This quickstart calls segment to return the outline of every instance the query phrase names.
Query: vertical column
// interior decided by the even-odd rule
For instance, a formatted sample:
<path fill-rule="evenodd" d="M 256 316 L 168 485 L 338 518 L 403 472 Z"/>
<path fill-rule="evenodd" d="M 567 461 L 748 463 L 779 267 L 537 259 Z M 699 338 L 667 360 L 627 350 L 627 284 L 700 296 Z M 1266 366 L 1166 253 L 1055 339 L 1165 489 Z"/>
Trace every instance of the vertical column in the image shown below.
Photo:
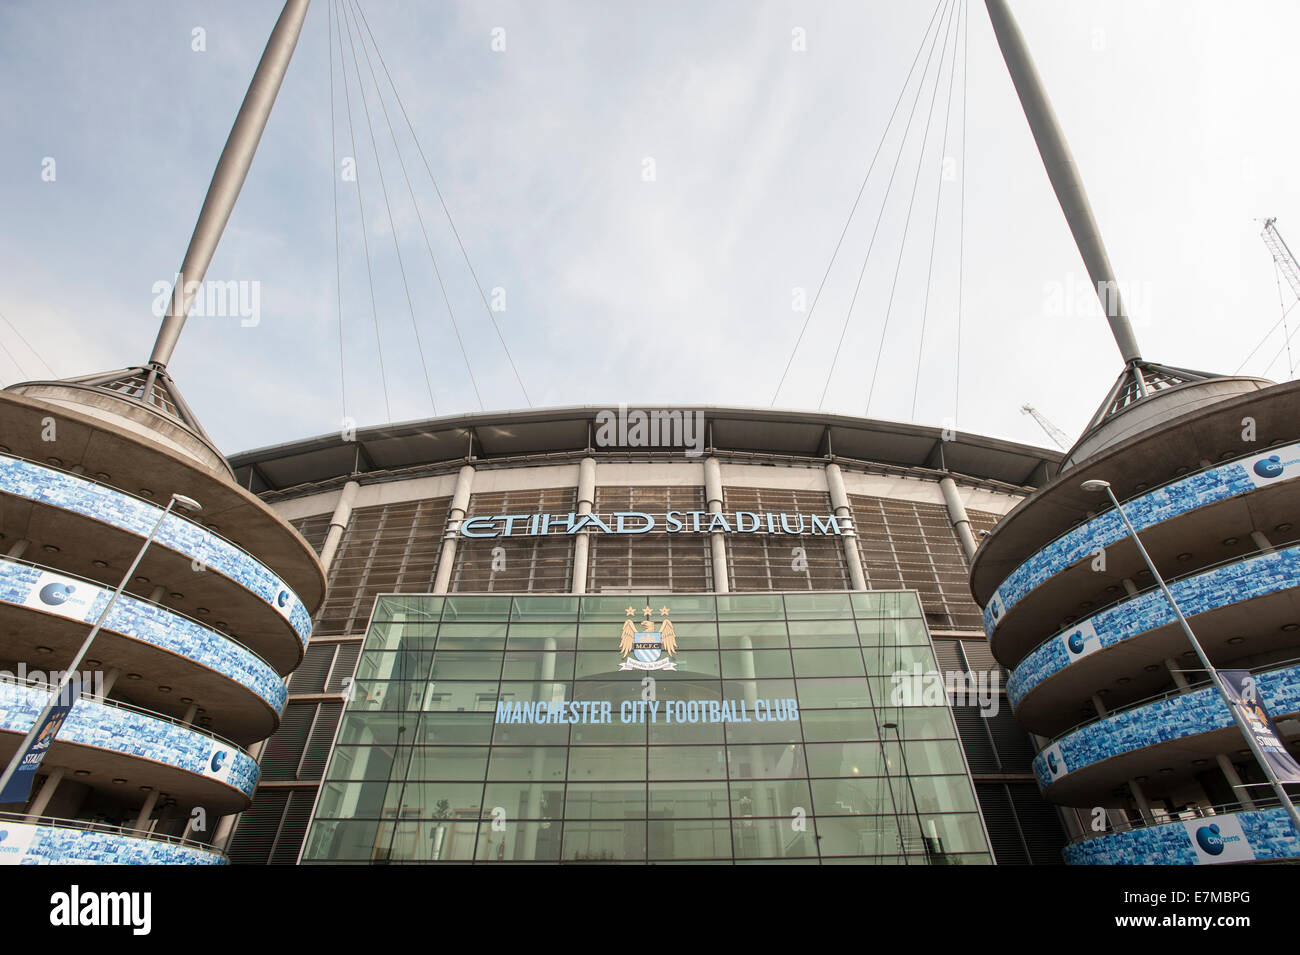
<path fill-rule="evenodd" d="M 588 576 L 590 543 L 589 530 L 585 527 L 575 538 L 571 593 L 585 595 Z M 594 505 L 594 496 L 596 484 L 596 461 L 590 457 L 584 457 L 580 464 L 577 494 L 577 512 L 580 516 L 590 514 Z"/>
<path fill-rule="evenodd" d="M 958 536 L 968 562 L 973 558 L 977 545 L 971 529 L 969 520 L 954 480 L 946 476 L 940 480 L 940 488 L 943 495 L 949 518 Z"/>
<path fill-rule="evenodd" d="M 825 468 L 827 487 L 838 525 L 841 531 L 842 544 L 849 572 L 852 589 L 865 592 L 868 588 L 862 567 L 861 558 L 857 543 L 856 532 L 848 497 L 844 486 L 842 473 L 838 464 L 831 462 Z"/>
<path fill-rule="evenodd" d="M 1176 661 L 1171 658 L 1166 658 L 1164 661 L 1165 666 L 1177 688 L 1182 692 L 1186 692 L 1189 688 L 1189 682 Z"/>
<path fill-rule="evenodd" d="M 1142 819 L 1147 824 L 1155 823 L 1155 819 L 1143 790 L 1136 779 L 1130 778 L 1127 784 L 1135 801 Z M 1091 701 L 1100 719 L 1107 719 L 1109 713 L 1099 694 L 1092 694 Z"/>
<path fill-rule="evenodd" d="M 121 674 L 121 669 L 117 667 L 112 667 L 104 675 L 102 687 L 102 696 L 98 697 L 102 700 L 106 699 Z M 185 722 L 192 722 L 192 720 L 186 720 Z"/>
<path fill-rule="evenodd" d="M 1224 753 L 1216 754 L 1216 762 L 1238 801 L 1245 810 L 1253 810 L 1257 807 L 1249 795 L 1249 790 L 1244 786 L 1241 778 L 1231 761 Z"/>
<path fill-rule="evenodd" d="M 433 592 L 439 594 L 447 593 L 455 559 L 460 526 L 465 516 L 468 507 L 475 471 L 473 466 L 466 464 L 460 470 L 454 491 L 434 582 Z"/>
<path fill-rule="evenodd" d="M 725 536 L 721 531 L 710 534 L 713 579 L 715 592 L 725 594 L 730 592 Z M 722 513 L 723 495 L 719 461 L 714 457 L 707 457 L 704 462 L 706 509 L 711 514 L 718 514 Z"/>
<path fill-rule="evenodd" d="M 330 521 L 329 529 L 320 556 L 320 562 L 327 573 L 349 521 L 354 502 L 360 486 L 356 481 L 348 481 L 343 488 Z"/>
<path fill-rule="evenodd" d="M 134 829 L 144 831 L 148 830 L 151 817 L 157 803 L 159 797 L 159 793 L 157 789 L 152 789 L 149 793 L 138 815 L 134 824 Z"/>
<path fill-rule="evenodd" d="M 1058 815 L 1067 831 L 1067 835 L 1070 842 L 1080 841 L 1085 835 L 1085 831 L 1080 821 L 1078 808 L 1058 806 Z"/>
<path fill-rule="evenodd" d="M 1225 754 L 1217 754 L 1216 759 L 1217 764 L 1236 797 L 1244 808 L 1253 810 L 1255 805 L 1249 794 L 1247 789 L 1243 787 L 1241 778 L 1228 758 Z M 1165 666 L 1177 688 L 1184 693 L 1189 690 L 1190 684 L 1177 662 L 1171 658 L 1166 658 L 1164 662 Z"/>
<path fill-rule="evenodd" d="M 1157 821 L 1146 798 L 1143 790 L 1137 780 L 1132 778 L 1128 780 L 1128 785 L 1136 803 L 1141 817 L 1145 823 L 1149 825 L 1153 824 Z"/>
<path fill-rule="evenodd" d="M 525 818 L 534 821 L 521 824 L 528 826 L 522 837 L 522 853 L 517 855 L 517 859 L 530 861 L 535 859 L 540 822 L 536 821 L 542 819 L 542 791 L 546 777 L 544 772 L 547 747 L 533 747 L 532 776 L 533 782 L 530 786 L 525 811 Z M 553 637 L 547 637 L 544 644 L 546 652 L 541 654 L 542 660 L 539 676 L 542 684 L 554 684 L 556 668 L 555 661 L 557 642 Z M 548 701 L 554 697 L 553 688 L 547 686 Z"/>
<path fill-rule="evenodd" d="M 40 791 L 29 808 L 25 821 L 34 822 L 43 814 L 64 776 L 66 771 L 64 767 L 56 767 L 47 777 Z"/>

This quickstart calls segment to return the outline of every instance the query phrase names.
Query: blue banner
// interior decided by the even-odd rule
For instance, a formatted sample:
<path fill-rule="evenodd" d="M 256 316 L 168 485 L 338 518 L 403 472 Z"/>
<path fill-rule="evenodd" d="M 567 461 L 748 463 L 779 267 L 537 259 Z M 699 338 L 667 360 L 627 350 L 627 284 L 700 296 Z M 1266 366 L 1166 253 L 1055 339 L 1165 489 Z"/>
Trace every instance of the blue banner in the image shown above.
<path fill-rule="evenodd" d="M 1248 670 L 1218 670 L 1228 694 L 1230 706 L 1243 717 L 1246 725 L 1279 780 L 1283 782 L 1300 782 L 1300 766 L 1282 743 L 1271 718 L 1259 697 L 1253 674 Z"/>
<path fill-rule="evenodd" d="M 80 680 L 73 679 L 64 689 L 55 703 L 30 739 L 30 743 L 19 755 L 19 760 L 12 775 L 0 795 L 0 804 L 26 802 L 30 796 L 32 784 L 45 756 L 67 717 L 79 698 L 81 687 Z"/>

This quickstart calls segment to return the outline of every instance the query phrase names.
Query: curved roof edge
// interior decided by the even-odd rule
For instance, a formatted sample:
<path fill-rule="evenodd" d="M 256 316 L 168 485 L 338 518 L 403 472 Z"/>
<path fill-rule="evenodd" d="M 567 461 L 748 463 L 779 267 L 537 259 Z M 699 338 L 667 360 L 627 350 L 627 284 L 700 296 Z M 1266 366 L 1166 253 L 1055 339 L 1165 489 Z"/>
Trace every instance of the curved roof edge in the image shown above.
<path fill-rule="evenodd" d="M 254 493 L 275 492 L 349 476 L 467 460 L 517 459 L 587 451 L 636 453 L 714 450 L 796 457 L 839 458 L 872 462 L 894 467 L 938 470 L 1027 489 L 1039 487 L 1054 477 L 1063 454 L 1053 450 L 934 427 L 824 413 L 723 406 L 639 406 L 627 409 L 628 416 L 642 411 L 673 432 L 648 446 L 630 442 L 597 444 L 598 430 L 621 411 L 619 405 L 587 405 L 528 410 L 471 413 L 358 429 L 354 434 L 334 433 L 235 454 L 228 459 L 240 484 Z"/>

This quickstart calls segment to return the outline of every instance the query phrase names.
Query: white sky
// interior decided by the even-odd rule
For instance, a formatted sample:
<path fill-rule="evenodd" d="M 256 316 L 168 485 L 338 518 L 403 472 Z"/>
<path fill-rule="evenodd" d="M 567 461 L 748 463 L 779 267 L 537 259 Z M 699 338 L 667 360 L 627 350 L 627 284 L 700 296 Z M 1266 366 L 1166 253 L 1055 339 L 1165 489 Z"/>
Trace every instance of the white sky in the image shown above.
<path fill-rule="evenodd" d="M 791 310 L 794 287 L 812 299 L 935 3 L 930 0 L 664 3 L 369 3 L 366 11 L 484 287 L 506 289 L 506 310 L 495 315 L 535 405 L 769 404 L 806 313 Z M 153 284 L 173 279 L 222 146 L 279 8 L 277 3 L 5 3 L 0 15 L 0 309 L 61 377 L 144 363 L 156 333 Z M 1147 359 L 1231 374 L 1281 314 L 1274 270 L 1254 219 L 1271 215 L 1300 249 L 1300 196 L 1291 181 L 1300 153 L 1293 43 L 1300 30 L 1300 6 L 1292 2 L 1012 1 L 1078 162 Z M 912 405 L 947 77 L 945 72 L 883 352 L 879 345 L 917 151 L 905 152 L 824 408 L 863 415 L 877 354 L 881 356 L 870 416 L 940 425 L 960 407 L 959 428 L 1045 446 L 1049 440 L 1019 408 L 1028 400 L 1074 438 L 1122 364 L 1103 319 L 1091 309 L 1086 274 L 1046 179 L 981 3 L 970 2 L 965 273 L 961 392 L 955 390 L 958 177 L 944 184 L 916 416 Z M 207 278 L 260 283 L 260 323 L 243 328 L 239 317 L 191 317 L 170 369 L 190 404 L 227 454 L 337 430 L 341 411 L 331 184 L 327 2 L 315 2 L 256 160 Z M 393 421 L 432 415 L 356 90 L 357 148 Z M 371 92 L 385 173 L 439 414 L 478 409 L 387 133 Z M 884 189 L 900 124 L 889 138 L 777 406 L 816 409 Z M 403 152 L 487 409 L 522 407 L 523 400 L 413 149 Z M 353 183 L 340 183 L 347 411 L 363 426 L 386 421 Z M 0 337 L 20 366 L 0 352 L 0 383 L 47 376 L 3 322 Z M 1259 375 L 1283 344 L 1276 332 L 1244 370 Z M 336 98 L 340 155 L 351 155 L 340 84 Z M 947 156 L 959 156 L 960 103 L 955 104 Z M 43 158 L 56 159 L 56 181 L 41 181 Z M 206 30 L 206 52 L 191 50 L 193 28 Z M 506 51 L 490 49 L 494 27 L 505 29 Z M 806 31 L 806 52 L 791 50 L 794 28 Z M 656 181 L 642 181 L 644 158 L 654 158 Z M 1285 354 L 1269 377 L 1290 378 Z M 911 142 L 925 123 L 926 87 Z"/>

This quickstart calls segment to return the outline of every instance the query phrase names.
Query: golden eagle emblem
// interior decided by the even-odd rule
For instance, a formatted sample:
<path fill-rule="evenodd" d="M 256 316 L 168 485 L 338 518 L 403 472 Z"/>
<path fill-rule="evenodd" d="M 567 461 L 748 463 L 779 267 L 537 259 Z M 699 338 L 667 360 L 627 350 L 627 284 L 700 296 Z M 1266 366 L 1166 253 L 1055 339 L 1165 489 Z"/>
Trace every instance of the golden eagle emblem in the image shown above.
<path fill-rule="evenodd" d="M 638 622 L 631 619 L 637 612 L 634 607 L 628 607 L 626 612 L 629 619 L 624 621 L 619 647 L 623 662 L 620 669 L 657 670 L 661 669 L 676 670 L 674 659 L 677 651 L 677 639 L 672 622 L 668 619 L 669 609 L 665 606 L 659 610 L 661 621 L 653 620 L 654 612 L 649 606 L 640 611 L 646 619 L 639 622 L 641 629 L 637 630 Z"/>

